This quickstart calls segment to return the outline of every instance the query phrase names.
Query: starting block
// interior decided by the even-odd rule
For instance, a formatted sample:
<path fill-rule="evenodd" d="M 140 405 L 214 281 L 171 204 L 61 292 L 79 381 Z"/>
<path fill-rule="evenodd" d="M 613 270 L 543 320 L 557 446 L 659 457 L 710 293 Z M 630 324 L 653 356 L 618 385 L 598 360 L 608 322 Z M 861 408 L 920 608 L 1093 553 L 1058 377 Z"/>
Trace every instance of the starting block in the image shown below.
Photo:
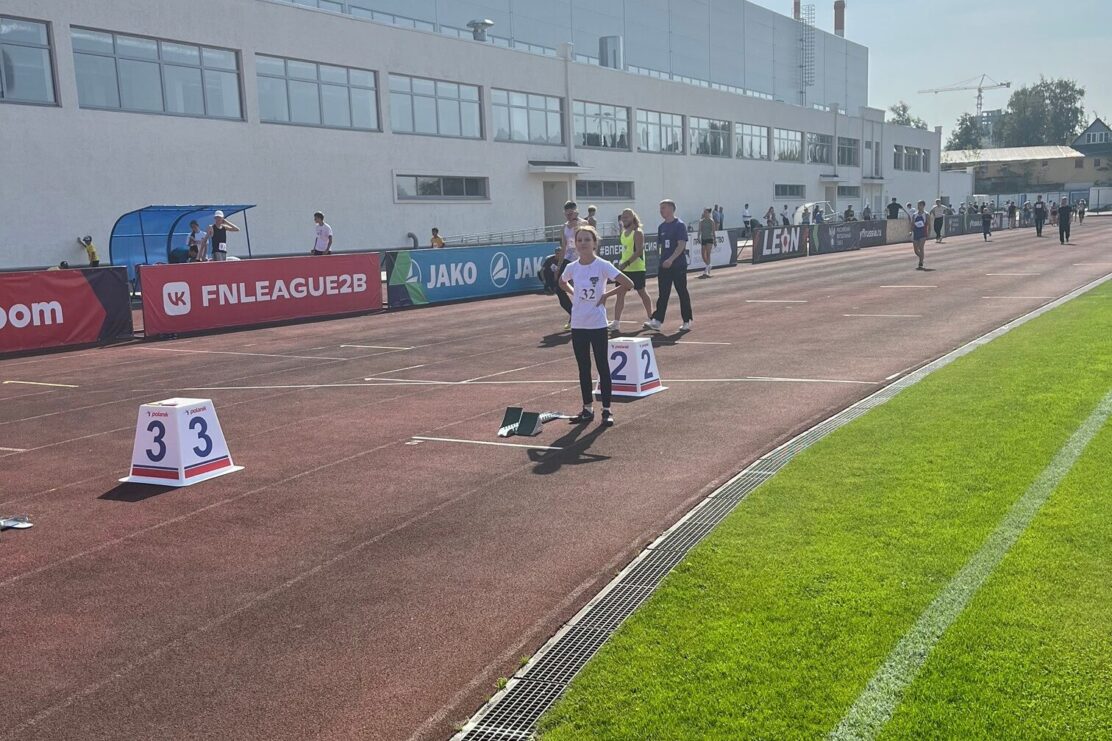
<path fill-rule="evenodd" d="M 619 338 L 610 340 L 608 348 L 609 368 L 613 395 L 640 398 L 667 390 L 664 386 L 656 363 L 654 349 L 650 338 Z M 596 395 L 600 392 L 596 389 Z"/>
<path fill-rule="evenodd" d="M 502 424 L 498 432 L 499 437 L 508 437 L 512 435 L 525 436 L 538 436 L 543 429 L 543 424 L 558 419 L 568 419 L 570 416 L 555 412 L 527 412 L 519 407 L 509 407 L 504 414 Z"/>
<path fill-rule="evenodd" d="M 27 515 L 19 515 L 8 517 L 0 517 L 0 531 L 7 529 L 27 529 L 33 526 Z"/>
<path fill-rule="evenodd" d="M 174 398 L 142 405 L 139 411 L 134 441 L 130 475 L 119 480 L 124 483 L 140 483 L 179 487 L 193 484 L 244 469 L 233 464 L 213 403 L 208 399 Z"/>

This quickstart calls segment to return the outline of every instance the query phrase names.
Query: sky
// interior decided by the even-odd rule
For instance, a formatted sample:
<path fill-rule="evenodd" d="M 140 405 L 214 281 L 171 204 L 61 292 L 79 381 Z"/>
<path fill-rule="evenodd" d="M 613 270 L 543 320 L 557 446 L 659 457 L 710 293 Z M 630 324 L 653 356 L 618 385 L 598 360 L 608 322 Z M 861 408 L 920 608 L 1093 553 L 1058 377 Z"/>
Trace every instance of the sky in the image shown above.
<path fill-rule="evenodd" d="M 975 113 L 976 90 L 919 95 L 919 90 L 947 87 L 986 74 L 1000 82 L 1011 81 L 1012 88 L 984 92 L 984 109 L 1005 108 L 1012 90 L 1038 82 L 1041 76 L 1073 79 L 1085 88 L 1086 126 L 1097 113 L 1112 126 L 1112 0 L 846 0 L 846 38 L 870 48 L 870 106 L 884 109 L 901 99 L 908 103 L 912 114 L 925 119 L 931 127 L 942 125 L 944 141 L 962 112 Z M 833 32 L 833 0 L 803 0 L 815 4 L 817 27 Z M 793 0 L 750 0 L 790 17 Z"/>

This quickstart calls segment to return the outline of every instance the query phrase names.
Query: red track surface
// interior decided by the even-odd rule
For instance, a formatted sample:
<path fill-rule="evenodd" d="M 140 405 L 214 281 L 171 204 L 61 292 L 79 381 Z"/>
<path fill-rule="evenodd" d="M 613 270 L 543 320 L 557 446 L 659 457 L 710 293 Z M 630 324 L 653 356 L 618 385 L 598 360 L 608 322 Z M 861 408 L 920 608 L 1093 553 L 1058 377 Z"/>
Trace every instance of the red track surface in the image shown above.
<path fill-rule="evenodd" d="M 416 435 L 492 441 L 505 406 L 574 411 L 578 404 L 575 369 L 554 298 L 533 296 L 0 362 L 0 380 L 71 384 L 80 388 L 0 384 L 0 448 L 0 468 L 0 513 L 30 513 L 34 529 L 5 532 L 0 543 L 0 645 L 4 646 L 0 737 L 26 739 L 163 738 L 444 738 L 490 695 L 499 676 L 508 676 L 629 559 L 710 490 L 781 441 L 876 389 L 881 383 L 1066 292 L 1112 271 L 1112 223 L 1094 220 L 1074 232 L 1079 245 L 1064 247 L 1026 232 L 1002 232 L 990 245 L 970 236 L 927 247 L 932 272 L 916 273 L 909 245 L 718 272 L 711 281 L 692 281 L 697 330 L 682 339 L 661 335 L 656 353 L 668 392 L 619 406 L 614 429 L 549 424 L 541 437 L 509 441 L 563 447 L 552 451 L 411 440 Z M 178 394 L 213 398 L 240 472 L 178 491 L 115 483 L 127 470 L 138 404 Z M 418 385 L 370 378 L 477 381 L 468 384 Z M 635 300 L 626 318 L 640 318 Z M 807 303 L 746 303 L 754 299 Z"/>

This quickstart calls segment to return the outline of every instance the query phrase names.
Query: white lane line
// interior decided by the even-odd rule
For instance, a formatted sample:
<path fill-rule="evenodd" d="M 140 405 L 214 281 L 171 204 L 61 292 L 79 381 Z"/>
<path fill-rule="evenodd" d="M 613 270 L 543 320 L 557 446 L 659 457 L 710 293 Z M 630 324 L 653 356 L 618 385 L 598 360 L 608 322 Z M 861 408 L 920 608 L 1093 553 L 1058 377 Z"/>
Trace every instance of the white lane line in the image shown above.
<path fill-rule="evenodd" d="M 682 340 L 670 344 L 680 344 L 703 345 L 712 345 L 725 346 L 732 345 L 732 343 L 726 342 L 698 341 Z"/>
<path fill-rule="evenodd" d="M 776 377 L 744 377 L 742 378 L 683 379 L 666 379 L 666 383 L 704 383 L 727 382 L 764 382 L 787 383 L 823 383 L 865 385 L 876 385 L 880 382 L 837 379 L 823 379 Z"/>
<path fill-rule="evenodd" d="M 800 303 L 807 303 L 807 300 L 779 300 L 757 299 L 748 299 L 745 303 L 793 303 L 791 304 Z"/>
<path fill-rule="evenodd" d="M 389 346 L 361 345 L 357 344 L 343 344 L 339 346 L 342 348 L 377 349 L 388 350 L 397 350 L 402 351 L 415 349 L 411 346 L 407 347 Z"/>
<path fill-rule="evenodd" d="M 469 444 L 518 448 L 542 450 L 564 450 L 560 447 L 505 443 L 489 441 L 480 441 L 464 439 L 433 437 L 419 436 L 413 436 L 412 440 Z"/>
<path fill-rule="evenodd" d="M 982 296 L 982 299 L 990 300 L 993 299 L 1033 299 L 1048 300 L 1056 297 L 1051 296 Z"/>
<path fill-rule="evenodd" d="M 462 381 L 461 384 L 468 384 L 486 379 L 504 375 L 558 362 L 566 362 L 566 357 L 562 357 L 551 360 L 540 362 L 521 367 L 480 376 Z"/>
<path fill-rule="evenodd" d="M 1041 273 L 989 273 L 985 276 L 992 277 L 1008 277 L 1015 276 L 1013 277 L 1026 276 L 1039 276 Z"/>
<path fill-rule="evenodd" d="M 1112 392 L 1109 392 L 1063 446 L 1021 497 L 1014 504 L 979 549 L 953 577 L 896 645 L 836 728 L 830 734 L 830 739 L 872 739 L 877 737 L 902 702 L 904 692 L 929 658 L 931 651 L 1027 529 L 1046 501 L 1073 467 L 1092 440 L 1112 415 Z"/>
<path fill-rule="evenodd" d="M 80 388 L 77 385 L 53 383 L 38 382 L 14 380 L 5 380 L 2 384 L 14 384 L 64 388 Z"/>
<path fill-rule="evenodd" d="M 868 318 L 921 318 L 923 315 L 899 314 L 844 314 L 843 317 Z"/>
<path fill-rule="evenodd" d="M 938 287 L 935 285 L 883 285 L 879 288 L 888 289 L 931 289 Z"/>
<path fill-rule="evenodd" d="M 8 447 L 0 447 L 0 451 L 4 451 L 12 453 L 19 453 L 26 452 L 27 449 L 14 448 Z"/>
<path fill-rule="evenodd" d="M 262 357 L 296 359 L 323 360 L 333 360 L 337 361 L 352 360 L 352 358 L 345 358 L 321 356 L 309 356 L 278 354 L 253 353 L 247 352 L 225 351 L 199 350 L 168 348 L 144 347 L 140 346 L 134 349 L 140 350 L 168 352 L 203 354 L 216 354 L 242 356 Z"/>
<path fill-rule="evenodd" d="M 1112 262 L 1090 262 L 1086 263 L 1076 263 L 1072 266 L 1090 266 L 1103 267 L 1112 266 Z"/>
<path fill-rule="evenodd" d="M 426 364 L 419 364 L 401 368 L 384 371 L 380 372 L 379 376 L 393 373 L 425 367 Z"/>

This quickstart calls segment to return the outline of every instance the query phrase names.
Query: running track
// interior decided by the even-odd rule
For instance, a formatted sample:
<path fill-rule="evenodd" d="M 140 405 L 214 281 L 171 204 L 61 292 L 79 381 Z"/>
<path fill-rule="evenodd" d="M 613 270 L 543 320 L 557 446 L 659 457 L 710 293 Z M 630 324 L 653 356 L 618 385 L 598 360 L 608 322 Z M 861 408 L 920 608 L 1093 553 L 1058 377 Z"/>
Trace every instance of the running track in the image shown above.
<path fill-rule="evenodd" d="M 540 438 L 508 441 L 564 448 L 558 451 L 414 440 L 418 436 L 492 442 L 505 405 L 572 412 L 578 405 L 575 367 L 555 298 L 531 296 L 171 341 L 0 361 L 0 380 L 74 385 L 78 388 L 0 383 L 0 514 L 29 513 L 36 527 L 0 538 L 0 643 L 4 648 L 0 739 L 183 738 L 444 738 L 493 693 L 497 677 L 510 675 L 637 552 L 722 481 L 784 440 L 906 371 L 1112 270 L 1112 221 L 1095 220 L 1073 231 L 1078 245 L 1064 248 L 1029 231 L 1003 232 L 988 246 L 974 235 L 927 246 L 929 272 L 916 272 L 909 245 L 720 271 L 710 281 L 692 281 L 696 331 L 682 338 L 669 333 L 680 319 L 672 313 L 656 351 L 668 392 L 617 406 L 618 426 L 607 431 L 550 423 Z M 178 394 L 214 398 L 235 460 L 247 470 L 186 489 L 167 490 L 116 483 L 126 472 L 138 404 Z M 626 318 L 639 319 L 639 303 L 631 301 Z"/>

